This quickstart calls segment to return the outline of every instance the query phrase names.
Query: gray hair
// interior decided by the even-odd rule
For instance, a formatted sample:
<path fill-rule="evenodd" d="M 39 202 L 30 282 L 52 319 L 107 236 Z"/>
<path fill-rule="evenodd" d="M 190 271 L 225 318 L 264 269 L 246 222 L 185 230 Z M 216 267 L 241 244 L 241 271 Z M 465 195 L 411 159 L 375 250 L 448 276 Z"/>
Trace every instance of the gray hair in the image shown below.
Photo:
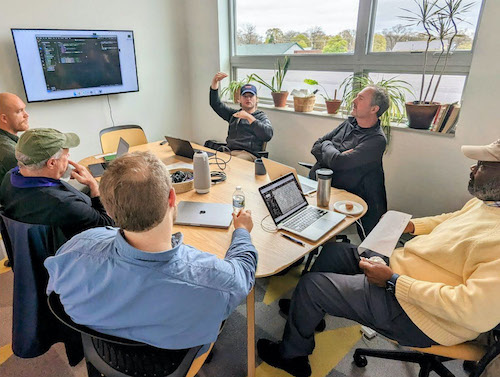
<path fill-rule="evenodd" d="M 37 163 L 30 163 L 30 157 L 16 150 L 15 152 L 15 156 L 18 161 L 18 166 L 26 169 L 36 171 L 34 170 L 39 170 L 45 167 L 46 163 L 52 158 L 57 159 L 61 158 L 61 157 L 63 153 L 63 149 L 61 148 L 60 150 L 50 157 L 44 160 Z"/>
<path fill-rule="evenodd" d="M 379 111 L 378 109 L 377 115 L 378 117 L 382 116 L 389 107 L 390 105 L 390 101 L 389 96 L 386 89 L 376 85 L 370 85 L 367 87 L 373 89 L 372 95 L 371 106 L 379 106 Z"/>

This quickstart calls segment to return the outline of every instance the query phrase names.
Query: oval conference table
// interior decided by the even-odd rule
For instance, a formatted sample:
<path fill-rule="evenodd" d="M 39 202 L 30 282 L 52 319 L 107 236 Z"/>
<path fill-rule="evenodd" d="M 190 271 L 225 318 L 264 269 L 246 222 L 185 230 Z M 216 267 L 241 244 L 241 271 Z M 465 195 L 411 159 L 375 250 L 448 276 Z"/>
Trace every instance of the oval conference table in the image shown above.
<path fill-rule="evenodd" d="M 232 157 L 224 171 L 228 177 L 226 181 L 211 186 L 210 192 L 206 194 L 198 194 L 193 190 L 177 195 L 177 202 L 184 201 L 193 201 L 232 204 L 232 195 L 236 186 L 241 186 L 245 194 L 246 203 L 245 207 L 251 210 L 254 226 L 251 233 L 252 241 L 258 252 L 258 264 L 256 274 L 256 278 L 272 276 L 286 268 L 302 257 L 337 235 L 367 212 L 367 203 L 359 197 L 344 190 L 332 188 L 329 205 L 329 209 L 333 211 L 333 203 L 346 199 L 363 205 L 363 212 L 356 216 L 348 216 L 318 241 L 312 242 L 294 235 L 293 237 L 303 242 L 303 246 L 282 237 L 279 233 L 288 233 L 284 231 L 271 233 L 263 229 L 261 225 L 262 220 L 268 226 L 275 226 L 271 218 L 263 219 L 270 214 L 260 195 L 258 188 L 271 181 L 267 175 L 255 175 L 254 163 L 237 158 Z M 223 259 L 230 244 L 233 230 L 232 226 L 227 229 L 221 229 L 185 226 L 174 225 L 173 232 L 183 232 L 184 242 L 196 248 L 213 254 Z M 255 294 L 253 288 L 247 297 L 247 341 L 248 377 L 255 377 Z M 168 166 L 180 163 L 193 164 L 191 159 L 175 155 L 170 147 L 157 141 L 150 143 L 131 147 L 129 152 L 138 151 L 148 151 L 154 154 Z M 87 166 L 94 163 L 103 162 L 105 159 L 92 156 L 81 160 L 80 164 Z M 307 199 L 310 204 L 316 205 L 316 197 L 310 195 Z M 227 162 L 229 155 L 219 152 L 218 156 Z M 194 148 L 210 151 L 212 150 L 193 144 Z M 216 165 L 210 165 L 210 170 L 220 170 Z"/>

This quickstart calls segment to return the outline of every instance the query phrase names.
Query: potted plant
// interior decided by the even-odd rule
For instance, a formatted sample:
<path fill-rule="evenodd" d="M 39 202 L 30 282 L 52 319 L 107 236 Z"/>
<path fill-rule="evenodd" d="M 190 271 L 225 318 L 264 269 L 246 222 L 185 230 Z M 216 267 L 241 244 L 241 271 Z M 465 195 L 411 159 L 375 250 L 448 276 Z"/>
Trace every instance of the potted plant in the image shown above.
<path fill-rule="evenodd" d="M 252 81 L 254 81 L 266 87 L 271 90 L 271 95 L 272 95 L 275 107 L 285 107 L 288 95 L 288 91 L 282 91 L 282 85 L 290 64 L 290 60 L 288 56 L 287 56 L 282 59 L 278 59 L 276 63 L 274 75 L 271 80 L 270 84 L 263 80 L 259 75 L 255 74 L 250 75 Z"/>
<path fill-rule="evenodd" d="M 445 0 L 442 6 L 438 4 L 438 0 L 413 0 L 417 6 L 417 11 L 402 8 L 408 15 L 399 17 L 410 22 L 409 26 L 421 26 L 424 28 L 426 37 L 426 48 L 423 57 L 423 65 L 419 99 L 415 101 L 406 103 L 406 110 L 408 115 L 409 127 L 421 129 L 428 129 L 440 105 L 440 104 L 433 101 L 447 65 L 448 59 L 451 54 L 454 47 L 453 41 L 459 35 L 458 30 L 458 24 L 463 21 L 462 15 L 470 10 L 474 3 L 466 3 L 462 0 Z M 432 69 L 432 73 L 428 83 L 425 83 L 425 77 L 427 72 L 429 47 L 432 40 L 438 40 L 441 46 L 441 50 Z M 437 75 L 437 80 L 431 97 L 429 97 L 434 80 Z M 439 66 L 443 58 L 444 60 L 439 71 Z"/>
<path fill-rule="evenodd" d="M 341 83 L 340 88 L 344 88 L 342 100 L 345 106 L 344 108 L 348 111 L 352 108 L 352 104 L 359 92 L 369 85 L 376 85 L 385 89 L 389 97 L 390 103 L 388 110 L 380 117 L 381 126 L 387 136 L 388 144 L 390 140 L 390 123 L 395 122 L 399 123 L 405 116 L 405 112 L 406 94 L 412 94 L 411 85 L 407 82 L 393 77 L 375 82 L 366 74 L 364 75 L 352 75 L 348 77 Z"/>
<path fill-rule="evenodd" d="M 240 95 L 240 91 L 241 87 L 249 83 L 252 77 L 248 76 L 243 79 L 239 80 L 234 80 L 229 82 L 228 86 L 224 88 L 221 92 L 222 96 L 227 94 L 231 101 L 232 99 L 234 103 L 239 103 Z"/>
<path fill-rule="evenodd" d="M 306 84 L 319 86 L 324 90 L 325 94 L 326 95 L 320 94 L 324 98 L 328 114 L 336 114 L 338 111 L 340 107 L 342 101 L 337 99 L 337 89 L 335 89 L 334 94 L 334 98 L 329 97 L 327 90 L 320 84 L 315 80 L 311 79 L 305 79 L 304 82 Z"/>

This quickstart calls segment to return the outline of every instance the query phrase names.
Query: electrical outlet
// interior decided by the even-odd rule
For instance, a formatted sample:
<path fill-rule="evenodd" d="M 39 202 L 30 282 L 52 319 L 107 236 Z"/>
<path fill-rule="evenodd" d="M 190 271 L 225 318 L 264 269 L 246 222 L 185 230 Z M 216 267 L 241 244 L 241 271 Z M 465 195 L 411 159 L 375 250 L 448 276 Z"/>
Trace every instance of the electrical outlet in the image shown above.
<path fill-rule="evenodd" d="M 378 333 L 374 330 L 366 326 L 361 326 L 361 331 L 366 338 L 370 339 L 374 338 L 377 334 Z"/>

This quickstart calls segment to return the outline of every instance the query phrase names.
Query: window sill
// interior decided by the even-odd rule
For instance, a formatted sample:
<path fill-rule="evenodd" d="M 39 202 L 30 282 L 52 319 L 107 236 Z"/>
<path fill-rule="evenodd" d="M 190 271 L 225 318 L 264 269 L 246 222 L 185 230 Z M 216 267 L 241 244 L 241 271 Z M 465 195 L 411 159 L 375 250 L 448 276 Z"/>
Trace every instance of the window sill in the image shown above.
<path fill-rule="evenodd" d="M 287 106 L 283 108 L 277 108 L 272 104 L 262 101 L 258 103 L 258 108 L 268 110 L 279 112 L 290 113 L 296 114 L 300 116 L 311 116 L 316 117 L 336 119 L 342 121 L 347 118 L 340 112 L 336 114 L 327 114 L 325 110 L 318 109 L 310 112 L 295 112 L 292 104 L 287 104 Z M 400 123 L 396 123 L 392 122 L 391 125 L 391 129 L 397 131 L 421 134 L 451 138 L 455 138 L 455 133 L 446 133 L 434 132 L 427 130 L 409 128 L 407 125 Z M 229 105 L 238 106 L 232 102 L 225 102 Z"/>

